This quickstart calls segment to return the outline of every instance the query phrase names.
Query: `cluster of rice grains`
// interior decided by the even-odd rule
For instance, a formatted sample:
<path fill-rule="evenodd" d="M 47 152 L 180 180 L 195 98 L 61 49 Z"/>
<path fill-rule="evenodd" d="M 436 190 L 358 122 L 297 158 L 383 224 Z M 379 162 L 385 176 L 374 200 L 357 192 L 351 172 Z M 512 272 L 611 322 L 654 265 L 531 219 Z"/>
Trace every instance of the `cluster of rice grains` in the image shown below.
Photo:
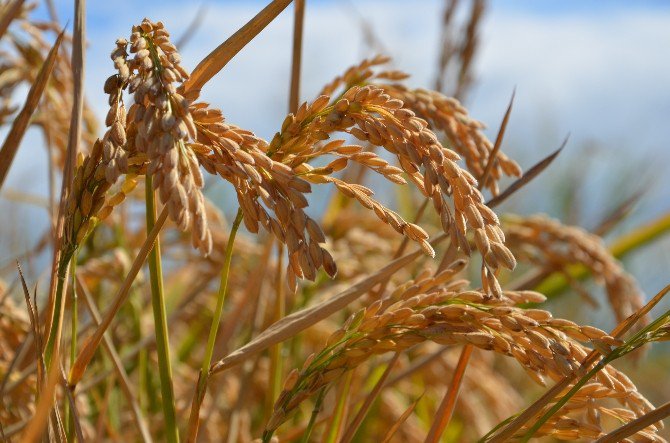
<path fill-rule="evenodd" d="M 345 167 L 348 161 L 355 162 L 381 175 L 392 183 L 405 184 L 404 174 L 431 201 L 440 218 L 443 230 L 450 235 L 452 242 L 469 254 L 469 243 L 466 237 L 468 226 L 474 230 L 475 243 L 484 260 L 482 278 L 485 291 L 500 297 L 501 290 L 494 272 L 501 266 L 511 270 L 515 265 L 515 258 L 504 245 L 504 236 L 495 213 L 484 204 L 482 195 L 477 188 L 477 181 L 471 174 L 456 163 L 461 156 L 442 145 L 425 120 L 418 118 L 412 110 L 404 107 L 403 101 L 391 97 L 383 88 L 368 85 L 351 87 L 332 103 L 329 96 L 323 95 L 310 104 L 303 104 L 295 115 L 289 115 L 282 125 L 282 131 L 273 138 L 268 153 L 279 157 L 306 180 L 315 183 L 333 183 L 341 193 L 357 201 L 398 232 L 419 244 L 428 255 L 434 256 L 435 252 L 428 241 L 429 236 L 420 226 L 403 220 L 401 216 L 374 199 L 372 190 L 360 184 L 348 183 L 329 174 Z M 399 167 L 391 166 L 381 157 L 359 145 L 350 145 L 341 140 L 332 140 L 326 143 L 317 143 L 321 140 L 328 140 L 333 132 L 348 133 L 369 145 L 382 147 L 397 157 Z M 322 168 L 313 167 L 306 162 L 326 154 L 341 157 Z M 446 196 L 452 196 L 454 211 L 450 209 Z"/>
<path fill-rule="evenodd" d="M 504 229 L 511 247 L 515 250 L 520 258 L 550 271 L 565 271 L 567 266 L 581 264 L 588 268 L 599 283 L 604 283 L 609 301 L 618 321 L 624 320 L 642 307 L 644 298 L 633 277 L 624 270 L 619 262 L 612 255 L 603 243 L 601 238 L 578 227 L 564 225 L 541 214 L 529 217 L 508 216 L 505 221 Z"/>
<path fill-rule="evenodd" d="M 171 218 L 181 230 L 191 232 L 193 245 L 207 255 L 211 250 L 212 242 L 207 222 L 203 195 L 201 190 L 204 184 L 198 161 L 187 142 L 196 138 L 196 127 L 190 111 L 190 102 L 177 92 L 177 86 L 189 77 L 180 63 L 181 59 L 162 23 L 154 23 L 146 19 L 140 25 L 133 27 L 130 41 L 119 39 L 111 56 L 118 73 L 108 79 L 104 89 L 109 95 L 110 110 L 105 121 L 109 129 L 105 137 L 105 156 L 109 161 L 108 180 L 112 181 L 127 170 L 127 157 L 135 151 L 145 155 L 148 163 L 147 172 L 153 179 L 153 187 L 159 191 L 160 200 L 167 206 Z M 126 88 L 133 94 L 134 102 L 127 115 L 121 95 Z M 133 58 L 128 58 L 128 46 Z"/>
<path fill-rule="evenodd" d="M 137 185 L 136 176 L 139 171 L 136 167 L 133 172 L 128 172 L 120 189 L 113 193 L 109 191 L 112 185 L 107 181 L 106 176 L 109 166 L 103 159 L 103 144 L 100 140 L 94 144 L 90 154 L 84 155 L 80 153 L 74 175 L 74 182 L 66 205 L 63 253 L 61 260 L 62 265 L 67 265 L 73 253 L 87 236 L 92 232 L 97 222 L 102 221 L 110 215 L 114 207 L 123 202 L 125 198 Z"/>
<path fill-rule="evenodd" d="M 387 299 L 377 301 L 351 315 L 342 327 L 331 334 L 322 350 L 309 356 L 300 370 L 295 369 L 289 374 L 266 427 L 266 433 L 271 434 L 303 401 L 376 355 L 391 352 L 401 352 L 426 340 L 445 345 L 470 345 L 514 358 L 532 379 L 543 386 L 547 386 L 546 379 L 558 381 L 578 369 L 589 350 L 583 343 L 601 349 L 621 345 L 621 341 L 594 327 L 578 325 L 568 320 L 555 318 L 548 311 L 515 307 L 522 303 L 541 303 L 546 297 L 531 291 L 504 291 L 500 298 L 493 298 L 481 291 L 468 289 L 469 282 L 454 277 L 467 263 L 461 260 L 432 278 L 428 271 L 394 289 Z M 627 376 L 608 365 L 562 407 L 560 411 L 541 427 L 536 435 L 550 435 L 560 439 L 598 438 L 606 431 L 602 418 L 608 416 L 623 421 L 629 421 L 653 410 L 653 406 L 641 395 Z M 643 433 L 656 442 L 657 428 L 653 425 Z M 607 399 L 616 399 L 622 407 L 612 407 Z"/>
<path fill-rule="evenodd" d="M 314 280 L 321 266 L 332 277 L 337 271 L 331 255 L 322 245 L 326 240 L 319 225 L 304 212 L 312 184 L 331 183 L 344 195 L 356 200 L 399 233 L 418 243 L 428 255 L 434 256 L 428 233 L 418 225 L 406 221 L 397 213 L 373 198 L 373 191 L 362 184 L 348 182 L 334 175 L 352 162 L 374 171 L 394 184 L 405 184 L 407 177 L 432 203 L 440 217 L 442 227 L 456 245 L 469 254 L 468 227 L 474 231 L 475 245 L 483 256 L 482 279 L 485 291 L 500 297 L 501 289 L 495 275 L 499 266 L 514 269 L 515 259 L 506 247 L 496 214 L 485 205 L 475 177 L 457 164 L 463 154 L 470 169 L 477 174 L 483 173 L 492 145 L 480 131 L 481 124 L 468 118 L 464 108 L 444 96 L 427 106 L 423 92 L 411 92 L 398 85 L 351 85 L 366 79 L 366 73 L 359 73 L 387 60 L 380 58 L 366 61 L 331 84 L 325 92 L 333 92 L 341 83 L 345 90 L 337 99 L 322 95 L 286 118 L 281 129 L 269 144 L 247 131 L 226 123 L 221 112 L 203 103 L 189 101 L 178 87 L 188 76 L 162 24 L 146 21 L 135 27 L 129 43 L 133 58 L 128 57 L 126 40 L 120 39 L 111 57 L 119 73 L 109 78 L 105 86 L 111 104 L 106 123 L 109 128 L 103 139 L 105 159 L 108 163 L 107 178 L 111 182 L 127 171 L 128 157 L 135 153 L 146 154 L 149 172 L 172 218 L 182 230 L 192 230 L 193 244 L 208 254 L 211 249 L 211 235 L 208 228 L 201 190 L 203 183 L 199 165 L 231 182 L 235 188 L 247 229 L 256 233 L 261 225 L 288 247 L 287 281 L 294 291 L 299 277 Z M 520 173 L 518 165 L 499 153 L 494 161 L 489 186 L 496 193 L 501 170 L 516 175 Z M 332 137 L 337 132 L 352 135 L 369 146 L 381 146 L 397 157 L 399 167 L 393 166 L 372 150 Z M 455 150 L 443 146 L 428 123 L 444 132 Z M 127 116 L 121 94 L 126 87 L 135 97 Z M 326 155 L 338 157 L 323 167 L 315 167 L 309 164 Z M 405 76 L 398 72 L 380 73 L 376 78 L 400 79 Z"/>
<path fill-rule="evenodd" d="M 371 85 L 349 87 L 336 101 L 324 94 L 312 102 L 303 104 L 294 115 L 289 115 L 271 142 L 267 143 L 250 132 L 226 123 L 221 112 L 204 103 L 190 101 L 180 94 L 178 85 L 189 76 L 179 63 L 180 59 L 162 24 L 146 20 L 132 31 L 129 59 L 126 40 L 120 38 L 112 55 L 118 73 L 108 79 L 105 89 L 111 99 L 106 123 L 109 128 L 103 139 L 105 158 L 108 162 L 107 178 L 111 182 L 127 171 L 128 157 L 134 153 L 145 154 L 148 162 L 147 173 L 154 175 L 154 183 L 172 218 L 182 230 L 192 230 L 193 244 L 208 254 L 211 249 L 211 235 L 208 228 L 201 189 L 203 182 L 199 166 L 219 175 L 234 185 L 247 229 L 256 233 L 261 225 L 288 247 L 287 281 L 294 291 L 299 277 L 314 280 L 321 266 L 332 277 L 337 271 L 330 253 L 320 245 L 326 240 L 319 225 L 304 212 L 312 184 L 331 183 L 343 194 L 358 201 L 399 233 L 416 242 L 432 257 L 435 253 L 424 229 L 407 221 L 372 197 L 374 191 L 361 184 L 347 182 L 333 175 L 353 162 L 370 169 L 396 184 L 406 184 L 405 174 L 423 194 L 431 199 L 445 230 L 459 247 L 469 253 L 469 243 L 466 237 L 468 226 L 474 230 L 475 243 L 484 258 L 482 276 L 485 290 L 497 296 L 502 292 L 494 274 L 500 265 L 513 270 L 515 259 L 506 247 L 497 216 L 484 203 L 475 178 L 457 164 L 461 156 L 442 145 L 425 120 L 420 118 L 399 99 L 391 97 L 384 88 Z M 331 139 L 336 132 L 349 134 L 370 145 L 383 147 L 398 158 L 398 168 L 363 146 L 346 144 L 343 139 Z M 476 142 L 490 148 L 491 144 L 475 125 L 467 134 L 476 133 Z M 121 92 L 127 88 L 135 97 L 127 115 Z M 325 155 L 338 157 L 322 168 L 308 164 Z M 453 211 L 445 196 L 453 196 Z M 493 178 L 499 169 L 496 162 Z"/>

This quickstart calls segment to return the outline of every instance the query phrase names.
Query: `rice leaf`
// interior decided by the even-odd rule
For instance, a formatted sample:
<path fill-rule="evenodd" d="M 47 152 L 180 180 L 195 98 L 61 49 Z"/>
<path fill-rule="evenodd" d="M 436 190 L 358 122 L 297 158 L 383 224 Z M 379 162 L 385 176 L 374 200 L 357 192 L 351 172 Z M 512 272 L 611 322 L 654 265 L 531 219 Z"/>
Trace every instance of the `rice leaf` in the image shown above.
<path fill-rule="evenodd" d="M 0 189 L 1 189 L 19 146 L 28 126 L 31 117 L 36 108 L 47 85 L 57 57 L 59 48 L 62 42 L 65 33 L 64 29 L 59 35 L 50 51 L 29 91 L 23 107 L 15 119 L 9 132 L 0 150 Z"/>
<path fill-rule="evenodd" d="M 198 95 L 203 86 L 212 78 L 245 46 L 254 38 L 285 9 L 292 0 L 274 0 L 224 42 L 215 49 L 200 62 L 193 71 L 190 77 L 184 84 L 184 91 Z"/>

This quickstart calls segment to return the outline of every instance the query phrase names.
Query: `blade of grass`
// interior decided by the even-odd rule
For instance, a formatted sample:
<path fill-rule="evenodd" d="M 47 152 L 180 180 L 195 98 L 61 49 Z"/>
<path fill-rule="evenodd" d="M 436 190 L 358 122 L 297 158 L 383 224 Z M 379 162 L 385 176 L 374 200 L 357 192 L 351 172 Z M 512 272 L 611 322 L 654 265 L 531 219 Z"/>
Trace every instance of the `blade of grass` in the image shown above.
<path fill-rule="evenodd" d="M 664 419 L 670 415 L 670 402 L 668 402 L 650 412 L 632 421 L 612 432 L 596 440 L 595 443 L 614 443 L 622 441 L 626 438 L 647 427 Z"/>
<path fill-rule="evenodd" d="M 45 89 L 54 66 L 58 52 L 64 36 L 64 29 L 59 35 L 47 56 L 38 74 L 29 91 L 23 107 L 12 123 L 12 126 L 0 150 L 0 189 L 3 184 L 21 141 L 25 133 L 31 117 L 37 106 Z"/>
<path fill-rule="evenodd" d="M 33 304 L 30 298 L 30 294 L 19 262 L 17 261 L 16 263 L 26 303 L 33 335 L 37 350 L 41 350 L 42 338 L 39 327 L 39 313 L 36 304 Z M 42 358 L 42 355 L 39 351 L 37 360 L 38 366 L 44 370 L 44 362 Z"/>
<path fill-rule="evenodd" d="M 193 71 L 190 77 L 184 84 L 184 92 L 198 95 L 203 86 L 212 78 L 245 46 L 254 38 L 285 9 L 292 0 L 274 0 L 269 4 L 253 18 L 204 58 L 196 67 Z"/>
<path fill-rule="evenodd" d="M 395 353 L 391 360 L 388 364 L 384 372 L 368 395 L 367 395 L 363 404 L 352 421 L 347 428 L 339 443 L 348 443 L 352 440 L 372 405 L 385 385 L 385 383 L 400 355 L 399 353 Z"/>
<path fill-rule="evenodd" d="M 36 344 L 36 351 L 37 355 L 36 364 L 38 376 L 38 381 L 36 386 L 35 399 L 35 403 L 39 405 L 40 403 L 40 396 L 44 393 L 45 389 L 49 393 L 48 386 L 41 386 L 42 381 L 46 379 L 46 367 L 44 359 L 44 355 L 41 351 L 41 335 L 39 329 L 39 315 L 36 302 L 34 304 L 30 298 L 30 294 L 22 271 L 20 265 L 17 260 L 17 268 L 28 310 L 31 327 L 33 332 L 34 340 Z M 49 381 L 44 381 L 45 385 L 47 385 Z M 53 392 L 49 394 L 53 396 Z"/>
<path fill-rule="evenodd" d="M 386 434 L 381 443 L 389 443 L 402 424 L 406 421 L 413 412 L 417 405 L 420 400 L 421 400 L 422 396 L 418 397 L 403 413 L 399 419 L 394 423 Z"/>
<path fill-rule="evenodd" d="M 462 380 L 464 376 L 466 368 L 473 350 L 473 346 L 468 344 L 464 346 L 453 375 L 451 383 L 440 405 L 425 441 L 427 443 L 438 443 L 452 416 L 460 388 Z"/>
<path fill-rule="evenodd" d="M 523 176 L 514 182 L 500 194 L 487 202 L 486 205 L 493 208 L 499 205 L 535 178 L 551 164 L 560 153 L 567 143 L 569 136 L 566 138 L 558 149 L 525 172 Z"/>
<path fill-rule="evenodd" d="M 495 163 L 495 160 L 501 147 L 511 112 L 516 90 L 514 89 L 502 121 L 492 150 L 490 154 L 484 171 L 479 181 L 478 189 L 481 190 L 485 187 Z"/>

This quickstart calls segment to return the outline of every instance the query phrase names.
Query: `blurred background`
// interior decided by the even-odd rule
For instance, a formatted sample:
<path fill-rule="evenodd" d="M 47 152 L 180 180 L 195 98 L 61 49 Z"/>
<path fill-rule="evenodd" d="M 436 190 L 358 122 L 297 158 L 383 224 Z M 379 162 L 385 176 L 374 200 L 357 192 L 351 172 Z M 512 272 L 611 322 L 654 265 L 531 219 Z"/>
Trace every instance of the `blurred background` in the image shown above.
<path fill-rule="evenodd" d="M 527 169 L 558 147 L 569 133 L 569 141 L 558 159 L 534 182 L 505 203 L 500 211 L 527 214 L 543 212 L 569 223 L 592 229 L 629 198 L 635 202 L 629 215 L 605 236 L 608 241 L 670 212 L 670 148 L 670 1 L 519 1 L 487 0 L 478 28 L 478 43 L 470 69 L 471 84 L 461 98 L 473 117 L 487 124 L 489 138 L 494 139 L 513 90 L 516 95 L 503 150 Z M 444 0 L 391 1 L 347 0 L 343 1 L 307 0 L 301 100 L 312 100 L 322 86 L 349 66 L 377 53 L 393 56 L 393 67 L 411 73 L 410 86 L 434 88 L 443 44 Z M 105 117 L 107 101 L 101 86 L 114 69 L 108 56 L 116 38 L 128 35 L 130 27 L 144 17 L 163 21 L 177 42 L 184 35 L 180 50 L 187 68 L 192 70 L 200 59 L 255 15 L 267 2 L 251 0 L 228 1 L 118 0 L 88 2 L 87 98 L 99 117 Z M 221 108 L 229 121 L 270 140 L 286 115 L 291 52 L 292 14 L 289 8 L 238 55 L 203 91 L 203 98 Z M 0 238 L 0 264 L 4 269 L 22 251 L 30 250 L 49 223 L 41 203 L 47 196 L 47 158 L 40 135 L 36 130 L 25 139 L 0 197 L 3 234 Z M 650 297 L 670 282 L 670 235 L 625 257 L 624 263 Z M 608 308 L 585 310 L 577 294 L 566 294 L 551 302 L 550 311 L 607 329 L 614 324 Z M 654 401 L 667 400 L 670 392 L 644 389 L 655 377 L 670 370 L 670 348 L 658 345 L 633 378 Z M 214 184 L 206 191 L 227 213 L 237 208 L 221 184 Z M 462 1 L 451 22 L 456 33 L 467 26 L 472 1 Z M 71 1 L 55 0 L 60 23 L 73 22 Z M 25 265 L 39 272 L 42 268 L 38 259 Z M 39 14 L 47 18 L 48 10 L 40 5 Z M 35 179 L 36 171 L 43 172 L 44 179 Z M 37 204 L 25 204 L 28 195 Z M 669 301 L 657 309 L 669 309 Z M 602 289 L 593 290 L 602 299 Z"/>

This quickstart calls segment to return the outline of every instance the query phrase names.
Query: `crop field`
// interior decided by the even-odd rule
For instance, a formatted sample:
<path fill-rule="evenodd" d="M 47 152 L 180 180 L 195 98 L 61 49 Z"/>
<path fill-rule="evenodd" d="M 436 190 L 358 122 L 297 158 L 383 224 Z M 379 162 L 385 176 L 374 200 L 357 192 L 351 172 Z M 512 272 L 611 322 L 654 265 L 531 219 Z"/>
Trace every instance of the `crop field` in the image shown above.
<path fill-rule="evenodd" d="M 0 212 L 0 440 L 10 442 L 363 442 L 477 442 L 532 441 L 663 442 L 669 435 L 662 422 L 670 415 L 670 353 L 663 349 L 670 338 L 669 286 L 651 292 L 622 261 L 633 253 L 669 283 L 668 262 L 649 252 L 670 230 L 670 197 L 654 198 L 654 216 L 628 223 L 655 172 L 593 170 L 588 151 L 574 146 L 563 182 L 555 191 L 537 184 L 560 163 L 571 138 L 547 136 L 531 155 L 521 156 L 506 136 L 519 99 L 513 89 L 495 121 L 480 122 L 467 102 L 478 86 L 478 61 L 489 0 L 441 1 L 434 81 L 418 86 L 411 72 L 386 54 L 367 13 L 350 12 L 371 51 L 352 66 L 342 66 L 313 96 L 304 90 L 305 52 L 312 0 L 265 0 L 234 33 L 209 42 L 204 56 L 191 65 L 181 56 L 193 36 L 204 30 L 207 11 L 194 2 L 193 15 L 168 28 L 156 7 L 149 18 L 138 15 L 130 28 L 113 25 L 119 38 L 105 42 L 106 78 L 94 86 L 105 95 L 88 95 L 87 80 L 93 41 L 88 16 L 98 2 L 3 0 L 0 9 L 0 197 L 33 209 L 41 224 L 24 223 L 10 210 Z M 279 18 L 292 22 L 280 45 L 288 49 L 289 82 L 276 82 L 268 63 L 253 68 L 268 71 L 264 81 L 222 85 L 219 77 Z M 216 88 L 233 88 L 249 104 L 260 94 L 286 98 L 272 133 L 229 120 L 230 107 L 209 95 Z M 574 185 L 597 177 L 608 198 L 596 223 L 581 226 L 573 216 L 581 193 Z M 565 216 L 514 210 L 513 201 L 563 204 Z M 24 187 L 6 179 L 27 150 L 29 173 Z M 29 190 L 31 181 L 44 184 L 48 194 L 36 197 Z M 390 2 L 388 8 L 418 8 L 418 2 Z M 57 17 L 65 2 L 74 20 Z M 636 127 L 622 129 L 636 137 Z"/>

